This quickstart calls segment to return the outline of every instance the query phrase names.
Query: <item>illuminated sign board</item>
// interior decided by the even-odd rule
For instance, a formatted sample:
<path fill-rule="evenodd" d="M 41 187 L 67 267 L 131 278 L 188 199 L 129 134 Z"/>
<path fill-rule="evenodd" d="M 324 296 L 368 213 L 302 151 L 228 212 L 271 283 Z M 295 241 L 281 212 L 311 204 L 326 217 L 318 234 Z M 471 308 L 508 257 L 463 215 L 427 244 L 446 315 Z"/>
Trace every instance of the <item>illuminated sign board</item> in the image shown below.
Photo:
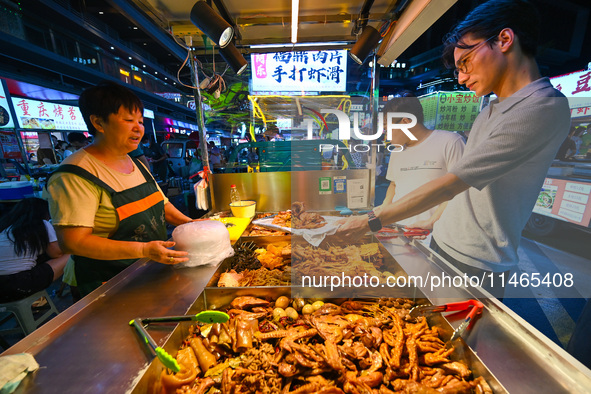
<path fill-rule="evenodd" d="M 13 97 L 12 101 L 19 127 L 25 129 L 63 130 L 72 131 L 88 131 L 79 108 L 75 106 L 66 105 L 34 100 L 18 98 Z"/>
<path fill-rule="evenodd" d="M 554 87 L 562 92 L 568 99 L 571 110 L 571 115 L 573 118 L 591 115 L 591 70 L 583 70 L 552 78 L 550 80 Z"/>
<path fill-rule="evenodd" d="M 321 51 L 299 51 L 256 54 L 251 54 L 252 90 L 256 92 L 272 91 L 291 92 L 303 92 L 310 91 L 319 92 L 323 91 L 334 92 L 346 92 L 347 60 L 347 50 L 323 50 Z"/>
<path fill-rule="evenodd" d="M 591 219 L 591 184 L 563 179 L 546 178 L 533 210 L 533 212 L 576 224 L 587 227 L 590 223 Z"/>
<path fill-rule="evenodd" d="M 9 106 L 8 97 L 4 90 L 2 80 L 0 80 L 0 128 L 14 128 L 14 123 L 11 117 Z"/>
<path fill-rule="evenodd" d="M 154 119 L 154 111 L 144 108 L 144 115 L 143 113 L 144 118 Z"/>

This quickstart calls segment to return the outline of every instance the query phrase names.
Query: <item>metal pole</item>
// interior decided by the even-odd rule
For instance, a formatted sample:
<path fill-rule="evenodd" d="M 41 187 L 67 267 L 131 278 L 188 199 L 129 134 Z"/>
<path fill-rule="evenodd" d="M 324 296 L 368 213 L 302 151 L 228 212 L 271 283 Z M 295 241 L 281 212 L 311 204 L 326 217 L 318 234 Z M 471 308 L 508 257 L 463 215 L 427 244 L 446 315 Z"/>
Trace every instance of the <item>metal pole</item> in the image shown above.
<path fill-rule="evenodd" d="M 209 168 L 209 160 L 207 148 L 206 130 L 205 130 L 203 110 L 202 103 L 202 98 L 199 87 L 199 80 L 198 71 L 196 67 L 196 63 L 194 58 L 192 49 L 190 49 L 190 58 L 191 72 L 193 83 L 195 90 L 195 106 L 198 125 L 199 130 L 200 144 L 201 154 L 202 158 L 203 166 Z"/>
<path fill-rule="evenodd" d="M 204 170 L 206 166 L 210 171 L 204 172 L 208 179 L 209 187 L 210 204 L 209 205 L 212 211 L 215 210 L 214 202 L 212 169 L 210 167 L 208 153 L 208 146 L 207 142 L 202 103 L 202 98 L 199 87 L 199 79 L 198 70 L 197 70 L 192 48 L 189 48 L 190 56 L 191 73 L 195 92 L 195 106 L 199 131 L 201 156 Z"/>
<path fill-rule="evenodd" d="M 378 114 L 379 104 L 378 106 L 379 94 L 379 78 L 377 66 L 377 57 L 375 51 L 372 57 L 372 65 L 371 70 L 372 74 L 370 90 L 370 111 L 372 115 L 372 123 L 374 130 L 377 130 Z M 370 167 L 370 172 L 369 189 L 370 193 L 369 198 L 372 206 L 375 202 L 375 190 L 377 171 L 376 173 L 377 159 L 377 148 L 374 144 L 372 148 Z"/>

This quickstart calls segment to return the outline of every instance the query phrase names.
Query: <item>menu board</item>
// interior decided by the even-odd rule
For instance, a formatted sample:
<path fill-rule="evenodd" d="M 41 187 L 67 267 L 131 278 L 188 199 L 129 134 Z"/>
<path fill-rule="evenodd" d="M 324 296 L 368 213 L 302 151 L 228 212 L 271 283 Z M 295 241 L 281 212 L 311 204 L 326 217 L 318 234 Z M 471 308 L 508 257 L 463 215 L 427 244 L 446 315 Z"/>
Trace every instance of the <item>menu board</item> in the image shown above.
<path fill-rule="evenodd" d="M 256 92 L 308 92 L 337 91 L 342 92 L 346 91 L 347 69 L 347 50 L 323 50 L 321 51 L 298 51 L 255 54 L 251 54 L 252 74 L 252 90 Z"/>
<path fill-rule="evenodd" d="M 0 80 L 0 128 L 14 128 L 14 123 L 11 117 L 9 107 L 8 97 L 5 92 L 2 80 Z"/>
<path fill-rule="evenodd" d="M 462 131 L 466 132 L 470 130 L 475 119 L 479 112 L 481 98 L 477 96 L 472 92 L 464 91 L 456 92 L 436 92 L 419 98 L 424 109 L 425 120 L 425 124 L 428 128 L 452 131 Z"/>
<path fill-rule="evenodd" d="M 78 131 L 88 131 L 80 111 L 78 107 L 74 106 L 13 97 L 12 101 L 18 123 L 20 128 L 27 129 L 55 130 Z"/>
<path fill-rule="evenodd" d="M 591 183 L 587 183 L 572 181 L 564 179 L 546 178 L 533 210 L 533 212 L 577 224 L 583 226 L 588 227 L 591 221 L 591 205 L 590 201 L 591 189 Z"/>

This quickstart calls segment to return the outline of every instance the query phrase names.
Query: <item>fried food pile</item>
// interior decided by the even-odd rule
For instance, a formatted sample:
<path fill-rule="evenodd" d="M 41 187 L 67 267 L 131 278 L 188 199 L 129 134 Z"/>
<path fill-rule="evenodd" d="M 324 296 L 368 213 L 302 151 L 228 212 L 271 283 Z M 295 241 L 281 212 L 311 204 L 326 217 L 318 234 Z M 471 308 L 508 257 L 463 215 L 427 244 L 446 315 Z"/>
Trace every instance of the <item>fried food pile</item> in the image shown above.
<path fill-rule="evenodd" d="M 235 249 L 235 254 L 231 259 L 229 263 L 230 269 L 220 275 L 217 285 L 219 287 L 237 287 L 260 286 L 282 286 L 291 284 L 291 269 L 289 265 L 291 258 L 291 244 L 284 241 L 283 243 L 269 244 L 266 249 L 262 248 L 254 250 L 245 249 L 239 247 Z"/>
<path fill-rule="evenodd" d="M 328 394 L 349 393 L 386 394 L 395 393 L 493 393 L 483 377 L 473 379 L 471 371 L 462 361 L 452 361 L 453 349 L 446 349 L 437 327 L 430 327 L 424 317 L 410 318 L 409 311 L 414 303 L 407 299 L 381 299 L 376 302 L 346 301 L 340 305 L 318 301 L 302 305 L 298 299 L 293 300 L 293 307 L 286 307 L 292 302 L 286 297 L 280 297 L 274 302 L 247 296 L 234 298 L 227 313 L 231 316 L 229 322 L 192 326 L 176 357 L 181 369 L 176 375 L 164 370 L 161 375 L 162 393 L 204 393 L 208 392 L 235 393 L 315 393 Z"/>
<path fill-rule="evenodd" d="M 313 229 L 323 227 L 326 223 L 325 219 L 317 213 L 305 212 L 304 203 L 300 202 L 294 202 L 292 205 L 292 218 L 291 223 L 293 228 L 298 229 Z"/>
<path fill-rule="evenodd" d="M 378 243 L 370 243 L 357 246 L 353 245 L 345 246 L 331 246 L 326 249 L 317 248 L 309 245 L 295 245 L 293 249 L 292 266 L 297 269 L 299 279 L 303 275 L 311 277 L 323 277 L 327 275 L 335 275 L 335 273 L 342 273 L 349 276 L 368 274 L 381 278 L 393 275 L 389 272 L 380 272 L 379 269 L 384 265 L 384 257 L 380 251 Z"/>
<path fill-rule="evenodd" d="M 251 223 L 243 234 L 243 236 L 283 236 L 288 235 L 288 232 L 285 232 L 271 229 L 254 224 Z M 284 227 L 290 227 L 291 223 L 291 211 L 282 211 L 278 213 L 278 216 L 285 218 L 285 214 L 289 213 L 289 225 Z M 272 213 L 261 213 L 256 215 L 256 219 L 262 219 L 272 215 Z M 274 218 L 273 224 L 277 224 Z"/>
<path fill-rule="evenodd" d="M 291 227 L 291 220 L 292 218 L 291 211 L 280 211 L 273 219 L 272 224 L 277 225 L 283 227 Z"/>

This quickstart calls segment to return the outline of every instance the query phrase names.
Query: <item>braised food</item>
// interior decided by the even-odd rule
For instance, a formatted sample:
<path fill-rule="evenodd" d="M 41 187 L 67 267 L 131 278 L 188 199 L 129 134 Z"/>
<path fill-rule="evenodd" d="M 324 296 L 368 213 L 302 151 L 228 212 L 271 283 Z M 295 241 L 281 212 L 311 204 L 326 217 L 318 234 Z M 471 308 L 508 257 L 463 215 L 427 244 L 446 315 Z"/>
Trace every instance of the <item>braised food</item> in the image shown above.
<path fill-rule="evenodd" d="M 181 371 L 176 375 L 164 370 L 162 374 L 163 392 L 190 393 L 203 393 L 213 390 L 223 393 L 320 393 L 324 394 L 343 393 L 483 393 L 492 394 L 491 388 L 482 377 L 474 378 L 464 361 L 451 359 L 455 349 L 447 349 L 439 334 L 438 327 L 430 327 L 424 317 L 413 319 L 408 313 L 414 302 L 407 299 L 382 299 L 369 302 L 349 300 L 339 305 L 329 302 L 317 302 L 318 308 L 312 307 L 311 300 L 303 300 L 304 306 L 299 303 L 285 309 L 272 302 L 253 297 L 237 297 L 227 311 L 232 318 L 227 322 L 192 327 L 177 356 Z M 180 383 L 172 389 L 165 383 L 174 380 L 178 374 Z M 186 383 L 196 370 L 197 377 L 191 383 Z M 192 349 L 195 357 L 187 356 L 185 349 Z"/>

